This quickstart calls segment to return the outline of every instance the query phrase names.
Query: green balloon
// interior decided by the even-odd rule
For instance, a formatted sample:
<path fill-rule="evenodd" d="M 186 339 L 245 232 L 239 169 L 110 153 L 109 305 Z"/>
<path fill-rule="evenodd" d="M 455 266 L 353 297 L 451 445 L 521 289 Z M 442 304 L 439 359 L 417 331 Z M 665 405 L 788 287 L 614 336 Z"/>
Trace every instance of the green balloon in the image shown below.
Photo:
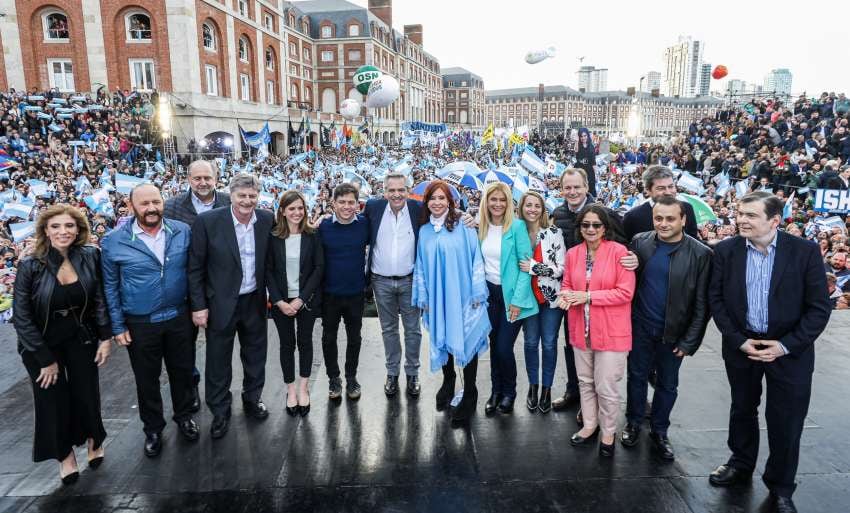
<path fill-rule="evenodd" d="M 382 72 L 374 66 L 366 65 L 357 69 L 353 76 L 353 82 L 357 90 L 364 95 L 368 94 L 368 91 L 372 81 L 383 75 Z"/>

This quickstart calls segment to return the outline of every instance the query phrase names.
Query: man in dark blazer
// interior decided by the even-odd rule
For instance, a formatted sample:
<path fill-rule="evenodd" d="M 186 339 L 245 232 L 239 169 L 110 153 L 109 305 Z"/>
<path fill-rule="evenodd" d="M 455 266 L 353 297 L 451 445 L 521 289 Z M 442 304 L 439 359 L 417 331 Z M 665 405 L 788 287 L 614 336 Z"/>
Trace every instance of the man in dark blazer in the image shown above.
<path fill-rule="evenodd" d="M 676 197 L 677 190 L 672 170 L 666 166 L 658 165 L 652 165 L 647 168 L 642 177 L 644 188 L 651 198 L 642 204 L 626 212 L 623 219 L 623 227 L 627 241 L 630 242 L 636 234 L 654 230 L 653 215 L 652 210 L 654 203 L 664 196 Z M 692 206 L 688 202 L 683 202 L 686 218 L 685 233 L 699 241 L 696 217 Z"/>
<path fill-rule="evenodd" d="M 265 259 L 274 217 L 269 211 L 256 209 L 260 188 L 259 180 L 254 175 L 238 174 L 230 180 L 231 206 L 214 209 L 199 215 L 193 226 L 188 271 L 193 323 L 197 326 L 206 328 L 207 345 L 205 379 L 205 400 L 214 416 L 211 431 L 212 438 L 221 438 L 228 431 L 232 399 L 230 391 L 232 376 L 231 365 L 234 337 L 238 332 L 243 370 L 242 402 L 248 416 L 261 420 L 267 418 L 268 412 L 261 399 L 264 384 L 267 347 L 267 303 L 265 277 Z"/>
<path fill-rule="evenodd" d="M 759 444 L 758 408 L 761 402 L 762 380 L 766 375 L 767 395 L 765 412 L 770 452 L 762 478 L 768 488 L 776 511 L 784 513 L 797 511 L 791 498 L 794 491 L 802 430 L 810 399 L 814 361 L 814 343 L 826 326 L 831 312 L 820 250 L 815 243 L 777 230 L 784 206 L 782 200 L 768 192 L 758 191 L 746 195 L 739 201 L 737 219 L 740 235 L 723 241 L 716 245 L 709 296 L 710 307 L 716 324 L 722 335 L 722 350 L 732 397 L 730 413 L 728 444 L 732 454 L 728 462 L 718 467 L 709 477 L 714 486 L 728 486 L 749 480 L 755 468 Z"/>
<path fill-rule="evenodd" d="M 166 200 L 163 217 L 178 220 L 185 223 L 191 227 L 199 214 L 219 207 L 231 205 L 228 194 L 214 190 L 218 177 L 217 165 L 213 162 L 205 160 L 196 160 L 189 165 L 188 170 L 189 191 Z M 191 411 L 196 412 L 200 410 L 200 399 L 198 391 L 198 387 L 200 380 L 200 371 L 194 366 L 193 373 L 194 385 Z M 198 332 L 198 327 L 194 326 L 192 339 L 193 355 L 193 363 L 195 360 L 196 343 Z"/>
<path fill-rule="evenodd" d="M 369 244 L 368 273 L 375 298 L 384 341 L 387 375 L 384 390 L 388 398 L 398 393 L 398 382 L 402 352 L 399 328 L 399 315 L 404 327 L 404 350 L 407 393 L 415 398 L 421 392 L 418 376 L 421 341 L 420 314 L 417 308 L 412 305 L 412 276 L 421 219 L 422 203 L 408 198 L 407 178 L 403 174 L 391 173 L 384 178 L 384 199 L 372 199 L 367 202 L 363 213 L 369 224 Z"/>

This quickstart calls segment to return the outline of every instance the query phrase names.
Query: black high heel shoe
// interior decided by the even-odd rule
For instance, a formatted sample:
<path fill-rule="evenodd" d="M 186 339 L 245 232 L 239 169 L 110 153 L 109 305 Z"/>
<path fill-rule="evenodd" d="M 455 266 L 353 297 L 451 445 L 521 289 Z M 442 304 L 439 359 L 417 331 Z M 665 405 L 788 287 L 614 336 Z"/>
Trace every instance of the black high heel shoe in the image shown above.
<path fill-rule="evenodd" d="M 599 448 L 599 455 L 603 457 L 613 457 L 615 450 L 615 441 L 610 444 L 606 444 L 600 441 Z M 615 439 L 616 442 L 616 436 Z"/>
<path fill-rule="evenodd" d="M 74 471 L 62 477 L 62 467 L 60 462 L 60 478 L 63 486 L 71 485 L 77 482 L 79 478 L 79 471 Z"/>
<path fill-rule="evenodd" d="M 298 406 L 300 417 L 305 417 L 310 411 L 311 406 L 309 402 L 308 404 L 304 405 L 300 405 Z"/>
<path fill-rule="evenodd" d="M 580 432 L 576 432 L 570 439 L 571 445 L 576 446 L 583 445 L 587 443 L 598 436 L 600 430 L 598 426 L 589 436 L 585 437 L 580 436 Z"/>
<path fill-rule="evenodd" d="M 437 411 L 442 411 L 448 408 L 454 396 L 454 392 L 456 379 L 455 375 L 444 376 L 444 381 L 436 395 L 436 407 Z"/>
<path fill-rule="evenodd" d="M 105 457 L 101 456 L 92 459 L 88 461 L 88 467 L 93 470 L 96 470 L 103 462 L 104 458 Z"/>

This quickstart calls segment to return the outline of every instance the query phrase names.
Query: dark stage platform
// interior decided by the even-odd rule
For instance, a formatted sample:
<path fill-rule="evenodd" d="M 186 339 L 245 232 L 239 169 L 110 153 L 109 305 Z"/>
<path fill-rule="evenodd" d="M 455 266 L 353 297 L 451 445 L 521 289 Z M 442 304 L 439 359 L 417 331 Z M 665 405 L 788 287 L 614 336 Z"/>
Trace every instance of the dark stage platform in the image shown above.
<path fill-rule="evenodd" d="M 383 349 L 377 319 L 365 319 L 360 376 L 364 396 L 358 401 L 327 404 L 327 380 L 321 360 L 318 324 L 314 336 L 316 350 L 311 413 L 304 419 L 291 419 L 284 411 L 285 394 L 278 359 L 276 332 L 271 324 L 265 400 L 272 413 L 264 423 L 245 419 L 239 403 L 240 376 L 234 378 L 234 419 L 226 438 L 214 442 L 209 436 L 210 414 L 204 410 L 198 417 L 203 436 L 198 444 L 184 443 L 172 422 L 165 432 L 165 448 L 157 460 L 143 456 L 141 425 L 137 415 L 134 381 L 125 350 L 118 349 L 100 377 L 107 434 L 105 463 L 95 472 L 82 465 L 79 483 L 65 489 L 59 484 L 57 463 L 31 463 L 32 395 L 8 325 L 0 329 L 0 512 L 246 512 L 283 511 L 314 512 L 516 512 L 764 512 L 767 491 L 758 478 L 750 486 L 727 490 L 711 488 L 706 475 L 729 456 L 726 443 L 729 397 L 717 332 L 712 326 L 702 350 L 682 366 L 679 401 L 673 413 L 670 435 L 678 454 L 675 463 L 666 464 L 652 455 L 646 434 L 638 447 L 628 451 L 618 444 L 613 460 L 601 460 L 594 448 L 571 448 L 568 437 L 576 430 L 575 413 L 530 414 L 524 406 L 526 389 L 521 340 L 516 343 L 520 388 L 515 414 L 485 418 L 482 405 L 489 393 L 489 364 L 486 355 L 479 370 L 480 399 L 477 413 L 468 429 L 453 429 L 447 414 L 434 411 L 434 397 L 442 376 L 427 371 L 427 342 L 423 342 L 422 396 L 417 400 L 401 395 L 389 400 L 383 395 Z M 801 512 L 842 513 L 850 511 L 850 438 L 847 434 L 850 387 L 850 314 L 837 312 L 819 343 L 813 398 L 805 430 L 795 499 Z M 563 363 L 560 346 L 556 393 L 563 391 Z M 766 433 L 763 429 L 761 467 L 766 457 Z M 205 352 L 202 343 L 197 352 L 201 369 Z M 86 460 L 81 448 L 77 459 Z"/>

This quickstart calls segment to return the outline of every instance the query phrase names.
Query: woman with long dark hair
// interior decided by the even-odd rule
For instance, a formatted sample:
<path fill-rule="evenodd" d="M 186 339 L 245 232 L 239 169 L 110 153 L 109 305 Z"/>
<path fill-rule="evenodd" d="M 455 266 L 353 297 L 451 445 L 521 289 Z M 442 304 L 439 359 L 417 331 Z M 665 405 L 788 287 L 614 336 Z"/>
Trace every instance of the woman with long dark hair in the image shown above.
<path fill-rule="evenodd" d="M 323 249 L 317 233 L 308 223 L 305 197 L 299 192 L 292 190 L 284 193 L 281 197 L 268 250 L 266 282 L 272 307 L 272 317 L 275 323 L 281 344 L 280 361 L 287 389 L 286 412 L 291 415 L 306 415 L 310 409 L 308 385 L 313 361 L 312 332 L 321 299 L 321 284 L 324 267 Z M 299 355 L 299 385 L 295 385 L 294 355 L 297 344 Z"/>
<path fill-rule="evenodd" d="M 596 176 L 594 167 L 596 162 L 596 150 L 594 146 L 591 134 L 587 128 L 580 128 L 578 131 L 579 138 L 576 155 L 576 166 L 584 170 L 587 177 L 588 191 L 591 196 L 596 197 Z"/>
<path fill-rule="evenodd" d="M 476 383 L 478 360 L 477 355 L 487 350 L 487 336 L 490 330 L 490 323 L 487 314 L 487 288 L 484 276 L 484 263 L 475 231 L 459 223 L 460 214 L 456 209 L 451 190 L 446 181 L 436 180 L 427 187 L 423 200 L 424 207 L 414 270 L 412 303 L 422 311 L 423 320 L 430 337 L 430 364 L 432 373 L 442 368 L 443 382 L 436 396 L 437 410 L 448 408 L 454 394 L 456 377 L 454 363 L 463 368 L 463 398 L 452 411 L 452 421 L 466 422 L 475 410 L 478 395 Z"/>
<path fill-rule="evenodd" d="M 110 322 L 103 294 L 99 249 L 89 245 L 90 229 L 86 218 L 74 206 L 57 204 L 41 213 L 35 227 L 35 244 L 32 254 L 20 261 L 14 288 L 14 306 L 13 321 L 18 337 L 18 349 L 31 380 L 35 405 L 35 432 L 33 460 L 37 462 L 52 459 L 60 461 L 60 478 L 65 485 L 75 483 L 79 476 L 74 448 L 87 442 L 89 468 L 96 469 L 104 459 L 103 441 L 106 437 L 101 415 L 98 368 L 107 361 L 111 348 Z"/>

